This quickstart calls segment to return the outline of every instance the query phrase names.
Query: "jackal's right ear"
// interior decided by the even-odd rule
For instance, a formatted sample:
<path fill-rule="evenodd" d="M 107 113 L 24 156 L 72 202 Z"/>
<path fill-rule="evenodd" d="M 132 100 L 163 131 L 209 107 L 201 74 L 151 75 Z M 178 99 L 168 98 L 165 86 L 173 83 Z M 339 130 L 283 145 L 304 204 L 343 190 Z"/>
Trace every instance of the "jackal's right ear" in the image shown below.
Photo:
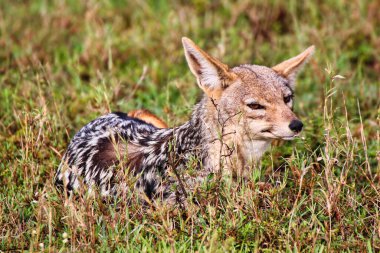
<path fill-rule="evenodd" d="M 214 58 L 209 55 L 197 46 L 194 42 L 187 38 L 183 36 L 182 41 L 187 62 L 189 66 L 191 71 L 197 79 L 198 84 L 203 91 L 210 97 L 215 99 L 219 98 L 224 88 L 228 86 L 237 78 L 235 74 L 229 71 L 228 66 Z"/>
<path fill-rule="evenodd" d="M 273 67 L 271 68 L 274 70 L 279 74 L 288 79 L 291 88 L 294 89 L 295 84 L 295 80 L 297 75 L 303 67 L 309 60 L 314 53 L 315 49 L 315 46 L 311 46 L 298 55 L 294 57 L 280 63 Z"/>

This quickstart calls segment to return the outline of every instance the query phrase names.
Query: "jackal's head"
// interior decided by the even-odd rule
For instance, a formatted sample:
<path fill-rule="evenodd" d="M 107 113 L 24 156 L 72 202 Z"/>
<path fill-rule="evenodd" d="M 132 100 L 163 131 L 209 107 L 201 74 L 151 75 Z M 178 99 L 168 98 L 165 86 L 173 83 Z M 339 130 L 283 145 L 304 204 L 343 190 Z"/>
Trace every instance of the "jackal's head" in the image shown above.
<path fill-rule="evenodd" d="M 212 57 L 199 48 L 189 38 L 183 38 L 182 40 L 187 61 L 192 73 L 196 76 L 198 84 L 208 97 L 215 103 L 217 110 L 217 115 L 229 130 L 235 131 L 245 141 L 251 140 L 292 139 L 300 133 L 303 127 L 302 123 L 293 112 L 293 100 L 296 76 L 303 66 L 308 60 L 314 52 L 314 46 L 310 47 L 300 54 L 281 63 L 273 67 L 269 67 L 247 64 L 231 68 Z"/>

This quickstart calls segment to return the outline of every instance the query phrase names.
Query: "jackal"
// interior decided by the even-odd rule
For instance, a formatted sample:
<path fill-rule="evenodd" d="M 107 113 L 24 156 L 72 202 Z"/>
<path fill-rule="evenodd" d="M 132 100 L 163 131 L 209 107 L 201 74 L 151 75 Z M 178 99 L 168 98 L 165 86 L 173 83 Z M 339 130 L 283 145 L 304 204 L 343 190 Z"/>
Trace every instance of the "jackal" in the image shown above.
<path fill-rule="evenodd" d="M 103 196 L 118 194 L 132 187 L 149 198 L 175 199 L 185 191 L 185 189 L 174 191 L 172 185 L 179 181 L 178 172 L 183 171 L 190 160 L 195 161 L 196 175 L 183 175 L 185 187 L 206 178 L 210 173 L 219 173 L 241 177 L 246 177 L 253 166 L 249 166 L 259 159 L 275 139 L 291 140 L 297 136 L 303 128 L 303 124 L 293 112 L 293 100 L 296 75 L 314 52 L 314 46 L 307 48 L 304 52 L 273 67 L 246 64 L 231 68 L 205 52 L 186 37 L 182 41 L 188 65 L 204 95 L 200 102 L 196 104 L 189 121 L 177 127 L 171 128 L 163 128 L 140 119 L 118 112 L 99 117 L 82 128 L 71 141 L 56 174 L 55 182 L 69 191 L 77 190 L 84 185 L 88 187 L 97 186 Z M 125 183 L 125 175 L 120 174 L 122 170 L 127 176 L 136 177 L 134 185 Z"/>

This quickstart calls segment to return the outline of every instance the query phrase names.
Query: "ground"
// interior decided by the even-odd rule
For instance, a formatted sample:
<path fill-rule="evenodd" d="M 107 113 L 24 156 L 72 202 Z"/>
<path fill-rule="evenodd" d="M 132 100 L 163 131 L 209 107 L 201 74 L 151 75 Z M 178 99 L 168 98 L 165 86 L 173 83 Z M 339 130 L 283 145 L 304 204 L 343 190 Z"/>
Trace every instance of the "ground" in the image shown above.
<path fill-rule="evenodd" d="M 363 251 L 374 252 L 380 250 L 380 181 L 380 100 L 380 3 L 376 1 L 271 1 L 256 3 L 249 1 L 120 1 L 114 0 L 80 1 L 15 1 L 5 0 L 0 2 L 0 192 L 0 251 L 39 250 L 55 252 L 76 251 L 185 252 L 266 251 Z M 181 42 L 181 36 L 188 36 L 213 55 L 231 66 L 248 63 L 271 66 L 300 52 L 314 43 L 317 53 L 298 78 L 295 110 L 306 126 L 301 137 L 296 141 L 280 143 L 267 152 L 259 169 L 253 170 L 251 180 L 244 182 L 217 181 L 212 178 L 197 193 L 198 203 L 190 204 L 186 210 L 173 210 L 164 205 L 159 208 L 142 208 L 136 201 L 122 199 L 116 204 L 107 204 L 96 198 L 80 198 L 69 200 L 53 186 L 54 173 L 71 137 L 86 123 L 107 112 L 147 108 L 173 126 L 185 122 L 201 93 L 185 62 Z"/>

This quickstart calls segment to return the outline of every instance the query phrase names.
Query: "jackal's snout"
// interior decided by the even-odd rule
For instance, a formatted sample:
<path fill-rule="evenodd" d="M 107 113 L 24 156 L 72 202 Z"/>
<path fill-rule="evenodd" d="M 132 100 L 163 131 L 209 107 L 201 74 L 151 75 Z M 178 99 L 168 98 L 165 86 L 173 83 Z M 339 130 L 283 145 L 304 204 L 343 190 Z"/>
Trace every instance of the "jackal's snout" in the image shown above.
<path fill-rule="evenodd" d="M 296 119 L 297 120 L 292 120 L 289 125 L 289 127 L 292 131 L 296 133 L 296 134 L 302 131 L 303 127 L 303 123 L 300 120 Z"/>

